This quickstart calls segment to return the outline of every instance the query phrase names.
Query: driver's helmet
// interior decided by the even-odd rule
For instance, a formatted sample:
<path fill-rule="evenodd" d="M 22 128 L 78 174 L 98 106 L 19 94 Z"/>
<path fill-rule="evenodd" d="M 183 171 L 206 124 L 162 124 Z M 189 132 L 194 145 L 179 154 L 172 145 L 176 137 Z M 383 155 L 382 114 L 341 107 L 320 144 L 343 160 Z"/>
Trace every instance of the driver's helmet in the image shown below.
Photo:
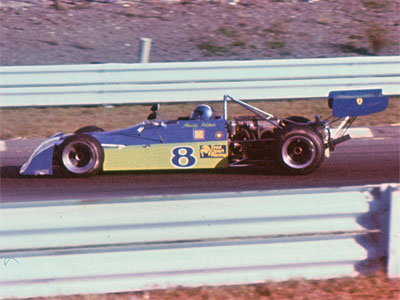
<path fill-rule="evenodd" d="M 216 113 L 212 106 L 202 104 L 200 105 L 199 105 L 195 108 L 190 117 L 191 120 L 208 120 L 215 119 L 216 115 Z"/>

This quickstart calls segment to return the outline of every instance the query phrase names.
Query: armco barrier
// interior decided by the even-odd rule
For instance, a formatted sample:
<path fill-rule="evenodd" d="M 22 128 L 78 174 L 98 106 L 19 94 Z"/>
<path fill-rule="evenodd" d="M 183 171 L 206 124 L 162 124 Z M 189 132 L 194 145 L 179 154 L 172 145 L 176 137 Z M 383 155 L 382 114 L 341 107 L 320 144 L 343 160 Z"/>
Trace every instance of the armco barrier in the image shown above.
<path fill-rule="evenodd" d="M 326 97 L 331 90 L 382 88 L 385 95 L 400 95 L 400 56 L 388 57 L 360 57 L 305 59 L 238 61 L 167 63 L 129 64 L 57 65 L 53 66 L 15 66 L 0 67 L 0 107 L 41 106 L 86 105 L 96 105 L 165 102 L 211 101 L 220 101 L 225 93 L 241 99 L 284 99 Z"/>
<path fill-rule="evenodd" d="M 31 203 L 3 203 L 0 210 L 1 236 L 1 266 L 0 297 L 26 297 L 94 293 L 103 293 L 160 288 L 179 285 L 187 286 L 250 283 L 293 278 L 326 278 L 357 275 L 374 271 L 380 267 L 381 258 L 393 254 L 389 259 L 389 273 L 394 277 L 399 276 L 397 237 L 388 238 L 399 233 L 397 228 L 389 228 L 388 223 L 398 227 L 399 211 L 388 210 L 398 206 L 399 185 L 383 185 L 345 188 L 187 195 L 177 196 L 158 196 L 93 202 L 80 200 Z"/>

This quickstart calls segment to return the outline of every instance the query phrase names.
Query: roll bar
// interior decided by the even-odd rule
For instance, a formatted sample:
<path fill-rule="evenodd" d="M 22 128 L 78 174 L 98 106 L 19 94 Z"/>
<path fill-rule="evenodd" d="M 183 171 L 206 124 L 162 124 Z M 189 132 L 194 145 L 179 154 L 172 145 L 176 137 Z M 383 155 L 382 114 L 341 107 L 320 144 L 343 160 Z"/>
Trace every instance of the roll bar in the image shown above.
<path fill-rule="evenodd" d="M 224 120 L 228 120 L 228 101 L 230 100 L 240 105 L 266 121 L 279 128 L 283 128 L 278 124 L 281 119 L 260 109 L 253 106 L 240 100 L 228 95 L 224 95 L 223 116 Z"/>

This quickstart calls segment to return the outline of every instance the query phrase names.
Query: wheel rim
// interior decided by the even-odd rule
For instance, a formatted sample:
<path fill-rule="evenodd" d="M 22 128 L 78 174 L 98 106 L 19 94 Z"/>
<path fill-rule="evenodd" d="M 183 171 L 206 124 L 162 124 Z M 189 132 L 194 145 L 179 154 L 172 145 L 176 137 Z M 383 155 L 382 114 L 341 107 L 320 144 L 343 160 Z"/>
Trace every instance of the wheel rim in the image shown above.
<path fill-rule="evenodd" d="M 96 151 L 91 144 L 81 141 L 75 141 L 77 142 L 72 142 L 67 145 L 64 149 L 62 153 L 62 161 L 66 169 L 71 172 L 77 174 L 83 174 L 89 171 L 95 167 L 97 159 Z"/>
<path fill-rule="evenodd" d="M 316 147 L 314 143 L 309 139 L 303 136 L 295 136 L 288 138 L 285 142 L 282 147 L 282 158 L 285 164 L 290 167 L 296 169 L 300 169 L 305 168 L 312 164 L 316 156 Z"/>

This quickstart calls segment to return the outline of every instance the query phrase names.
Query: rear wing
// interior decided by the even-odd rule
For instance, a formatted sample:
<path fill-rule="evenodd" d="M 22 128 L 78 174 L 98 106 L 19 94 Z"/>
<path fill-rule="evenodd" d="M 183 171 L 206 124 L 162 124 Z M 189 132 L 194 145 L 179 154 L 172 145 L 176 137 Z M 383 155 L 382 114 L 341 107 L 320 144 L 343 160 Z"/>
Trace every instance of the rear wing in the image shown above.
<path fill-rule="evenodd" d="M 368 90 L 333 91 L 329 93 L 328 100 L 328 105 L 332 110 L 332 116 L 326 120 L 326 124 L 329 128 L 337 121 L 342 120 L 332 136 L 329 139 L 329 144 L 332 151 L 335 144 L 336 144 L 351 137 L 345 134 L 358 116 L 368 115 L 382 111 L 387 108 L 389 100 L 387 96 L 382 95 L 382 89 L 372 89 Z"/>
<path fill-rule="evenodd" d="M 369 90 L 361 90 L 339 91 L 333 91 L 329 93 L 328 100 L 328 106 L 332 109 L 332 113 L 334 117 L 340 118 L 345 117 L 354 117 L 376 113 L 382 111 L 386 109 L 388 105 L 388 97 L 382 95 L 382 89 L 373 89 Z"/>

